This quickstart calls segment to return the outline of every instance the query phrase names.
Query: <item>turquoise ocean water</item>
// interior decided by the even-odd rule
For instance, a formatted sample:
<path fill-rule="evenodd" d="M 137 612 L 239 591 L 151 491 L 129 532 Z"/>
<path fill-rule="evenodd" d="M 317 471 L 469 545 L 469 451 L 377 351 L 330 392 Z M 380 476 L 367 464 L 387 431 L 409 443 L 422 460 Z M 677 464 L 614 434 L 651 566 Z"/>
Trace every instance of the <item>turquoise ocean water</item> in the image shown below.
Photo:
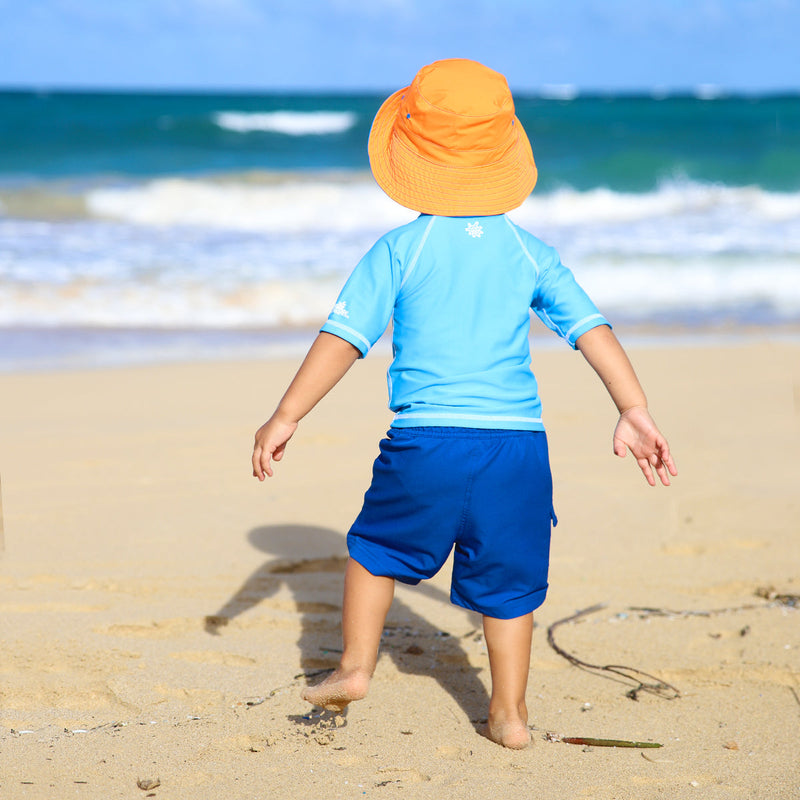
<path fill-rule="evenodd" d="M 386 198 L 369 176 L 365 144 L 381 95 L 110 94 L 0 92 L 0 369 L 284 351 L 319 326 L 349 271 L 379 234 L 415 216 Z M 800 323 L 800 96 L 727 96 L 708 91 L 689 96 L 605 96 L 517 97 L 517 112 L 531 139 L 541 178 L 533 194 L 511 217 L 556 247 L 601 308 L 613 320 L 694 331 L 735 330 L 752 324 L 772 328 Z"/>

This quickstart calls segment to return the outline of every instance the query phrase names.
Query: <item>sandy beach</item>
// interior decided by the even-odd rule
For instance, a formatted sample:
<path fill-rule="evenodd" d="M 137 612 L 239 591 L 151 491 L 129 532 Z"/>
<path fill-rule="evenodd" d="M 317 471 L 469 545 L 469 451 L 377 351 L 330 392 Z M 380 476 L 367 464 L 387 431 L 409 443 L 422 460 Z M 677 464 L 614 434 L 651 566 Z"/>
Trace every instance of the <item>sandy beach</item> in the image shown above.
<path fill-rule="evenodd" d="M 398 587 L 371 693 L 340 716 L 314 712 L 298 695 L 337 662 L 346 530 L 360 506 L 379 439 L 388 425 L 384 355 L 373 353 L 303 422 L 273 480 L 261 485 L 250 476 L 251 435 L 272 409 L 298 364 L 292 361 L 202 363 L 0 375 L 0 476 L 2 504 L 0 699 L 0 797 L 16 798 L 411 798 L 776 799 L 800 797 L 800 585 L 798 471 L 800 444 L 800 343 L 756 334 L 748 340 L 664 343 L 628 347 L 658 422 L 669 439 L 681 473 L 669 489 L 648 487 L 632 460 L 611 455 L 614 408 L 590 368 L 565 347 L 534 353 L 549 435 L 559 525 L 554 531 L 550 594 L 537 614 L 528 698 L 534 746 L 523 752 L 506 751 L 478 734 L 487 704 L 488 660 L 478 617 L 448 604 L 449 570 L 419 588 Z M 576 667 L 547 643 L 550 626 L 598 603 L 603 606 L 551 631 L 557 647 L 589 665 L 619 665 L 652 677 Z M 660 748 L 614 748 L 563 743 L 559 737 L 587 737 L 662 744 Z"/>

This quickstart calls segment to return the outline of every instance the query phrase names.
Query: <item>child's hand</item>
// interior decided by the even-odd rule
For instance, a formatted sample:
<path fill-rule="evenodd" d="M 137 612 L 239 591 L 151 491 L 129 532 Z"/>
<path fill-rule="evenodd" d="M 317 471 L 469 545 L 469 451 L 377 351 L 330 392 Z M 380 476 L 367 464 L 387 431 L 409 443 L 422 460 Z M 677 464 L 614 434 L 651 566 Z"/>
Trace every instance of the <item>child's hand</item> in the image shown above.
<path fill-rule="evenodd" d="M 286 444 L 297 428 L 297 423 L 284 421 L 274 416 L 259 428 L 255 435 L 254 451 L 252 456 L 253 476 L 263 481 L 266 476 L 273 477 L 271 460 L 278 461 L 282 459 Z"/>
<path fill-rule="evenodd" d="M 668 444 L 645 407 L 637 406 L 627 410 L 621 415 L 614 432 L 613 449 L 617 456 L 624 458 L 628 449 L 632 452 L 648 483 L 652 486 L 657 485 L 653 472 L 658 475 L 663 485 L 670 485 L 669 475 L 677 476 L 677 469 L 669 450 Z"/>
<path fill-rule="evenodd" d="M 252 459 L 253 475 L 263 482 L 266 476 L 272 477 L 271 460 L 278 461 L 282 459 L 286 444 L 296 430 L 298 423 L 344 375 L 361 354 L 354 345 L 335 335 L 321 331 L 312 345 L 305 359 L 271 418 L 256 433 Z"/>

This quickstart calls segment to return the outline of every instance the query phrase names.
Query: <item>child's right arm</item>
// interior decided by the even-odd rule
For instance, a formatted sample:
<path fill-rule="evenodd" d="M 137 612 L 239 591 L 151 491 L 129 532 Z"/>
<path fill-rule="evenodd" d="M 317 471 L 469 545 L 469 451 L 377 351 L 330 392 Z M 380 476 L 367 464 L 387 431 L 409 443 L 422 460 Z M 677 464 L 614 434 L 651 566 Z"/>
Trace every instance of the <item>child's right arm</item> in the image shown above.
<path fill-rule="evenodd" d="M 342 378 L 360 355 L 360 351 L 348 342 L 334 335 L 322 331 L 312 345 L 304 361 L 272 416 L 256 433 L 252 459 L 253 475 L 261 481 L 273 475 L 271 460 L 281 461 L 287 443 L 297 428 L 299 422 Z"/>
<path fill-rule="evenodd" d="M 625 457 L 627 450 L 631 451 L 649 484 L 655 485 L 654 470 L 664 485 L 670 485 L 669 476 L 678 474 L 666 440 L 649 414 L 646 397 L 627 355 L 614 334 L 606 324 L 591 329 L 578 338 L 576 346 L 600 377 L 618 409 L 620 416 L 614 434 L 613 448 L 616 455 Z"/>

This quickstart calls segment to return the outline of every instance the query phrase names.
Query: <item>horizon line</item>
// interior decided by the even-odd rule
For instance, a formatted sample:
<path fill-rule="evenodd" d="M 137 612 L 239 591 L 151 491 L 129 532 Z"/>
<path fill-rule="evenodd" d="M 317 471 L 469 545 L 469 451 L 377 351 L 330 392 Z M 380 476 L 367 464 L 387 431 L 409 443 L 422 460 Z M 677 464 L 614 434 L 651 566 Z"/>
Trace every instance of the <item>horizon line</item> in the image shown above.
<path fill-rule="evenodd" d="M 300 95 L 354 95 L 387 96 L 396 89 L 373 87 L 281 86 L 199 85 L 72 84 L 12 83 L 0 83 L 0 93 L 65 94 L 182 94 L 205 95 L 225 94 L 230 95 L 293 94 Z M 731 87 L 706 82 L 691 86 L 672 86 L 658 85 L 650 87 L 582 87 L 575 84 L 543 84 L 536 87 L 511 88 L 515 97 L 567 101 L 584 97 L 624 96 L 663 99 L 674 97 L 690 97 L 706 100 L 746 97 L 782 97 L 800 96 L 800 87 Z"/>

